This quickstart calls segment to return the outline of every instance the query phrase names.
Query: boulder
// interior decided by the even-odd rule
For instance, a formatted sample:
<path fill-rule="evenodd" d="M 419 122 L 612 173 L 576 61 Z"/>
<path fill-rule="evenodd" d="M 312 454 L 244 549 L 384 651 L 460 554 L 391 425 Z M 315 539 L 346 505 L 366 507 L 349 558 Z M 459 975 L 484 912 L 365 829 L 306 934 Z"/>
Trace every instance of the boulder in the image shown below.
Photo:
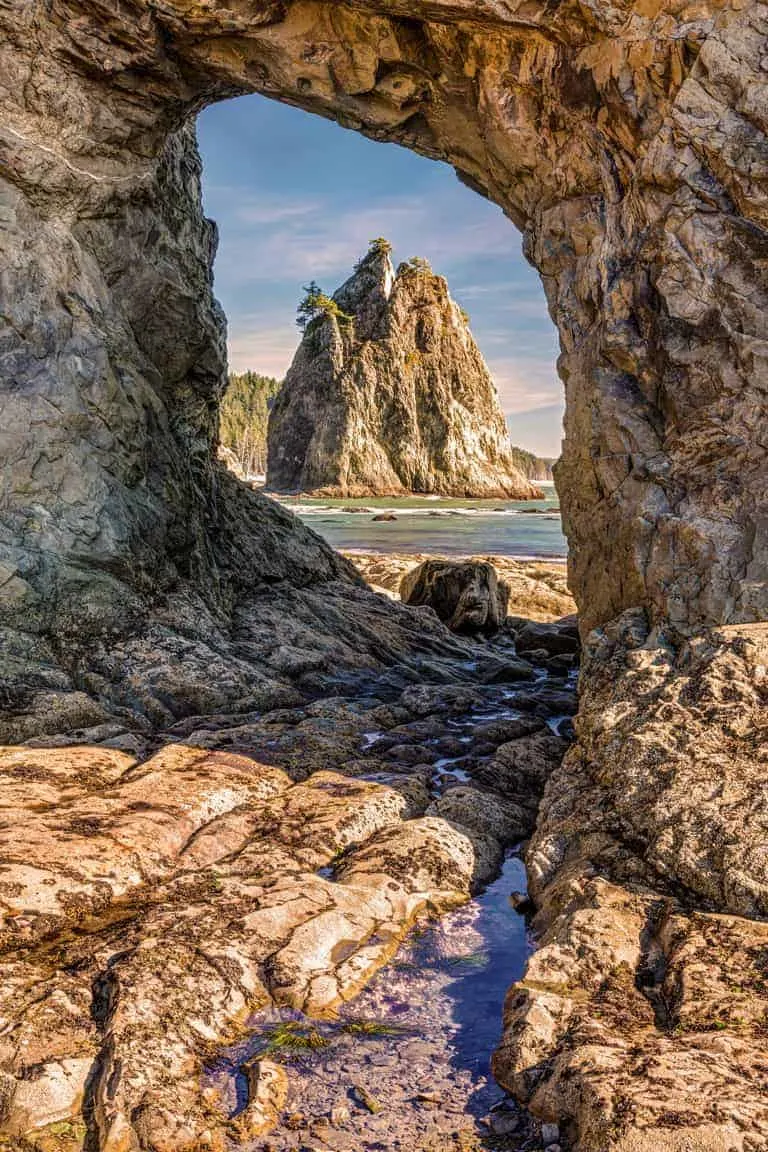
<path fill-rule="evenodd" d="M 578 636 L 570 625 L 550 624 L 528 621 L 516 633 L 515 641 L 517 652 L 522 653 L 528 653 L 539 650 L 543 650 L 550 656 L 565 654 L 576 654 L 579 650 L 579 643 Z"/>
<path fill-rule="evenodd" d="M 430 606 L 452 631 L 468 634 L 491 635 L 499 629 L 505 618 L 509 594 L 507 585 L 498 579 L 496 572 L 491 564 L 477 561 L 455 562 L 439 560 L 427 560 L 403 577 L 400 588 L 401 599 L 407 604 L 414 606 Z"/>

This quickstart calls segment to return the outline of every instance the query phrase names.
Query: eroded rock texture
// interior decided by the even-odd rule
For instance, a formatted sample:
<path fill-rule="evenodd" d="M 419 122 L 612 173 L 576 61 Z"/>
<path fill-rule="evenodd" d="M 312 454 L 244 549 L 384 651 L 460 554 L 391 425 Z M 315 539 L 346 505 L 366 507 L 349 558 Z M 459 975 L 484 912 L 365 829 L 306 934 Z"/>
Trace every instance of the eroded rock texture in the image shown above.
<path fill-rule="evenodd" d="M 21 618 L 58 637 L 100 621 L 125 630 L 160 588 L 185 580 L 225 598 L 238 594 L 233 562 L 244 544 L 233 540 L 211 456 L 224 363 L 221 319 L 209 291 L 214 232 L 200 217 L 196 158 L 186 119 L 203 103 L 239 92 L 263 92 L 454 164 L 462 178 L 499 202 L 525 232 L 526 251 L 540 271 L 561 336 L 568 407 L 566 444 L 560 475 L 574 584 L 587 628 L 639 604 L 686 632 L 705 624 L 756 619 L 766 612 L 764 179 L 760 162 L 764 122 L 764 4 L 703 3 L 695 8 L 611 3 L 586 12 L 578 5 L 437 3 L 424 11 L 395 4 L 191 4 L 177 0 L 110 7 L 62 0 L 46 8 L 18 0 L 3 7 L 2 241 L 4 533 L 4 609 L 11 625 Z M 334 561 L 307 539 L 289 568 L 310 579 L 328 576 Z"/>
<path fill-rule="evenodd" d="M 322 313 L 309 324 L 270 414 L 267 487 L 279 491 L 313 491 L 342 496 L 389 495 L 412 491 L 459 496 L 525 499 L 541 494 L 514 465 L 506 422 L 492 380 L 462 311 L 450 297 L 446 281 L 419 262 L 401 264 L 395 274 L 387 248 L 376 241 L 348 279 L 332 297 L 339 311 Z"/>
<path fill-rule="evenodd" d="M 499 581 L 494 567 L 488 562 L 427 560 L 404 576 L 400 585 L 400 597 L 406 604 L 429 605 L 451 630 L 458 633 L 493 635 L 506 620 L 509 598 L 509 588 L 503 581 Z"/>
<path fill-rule="evenodd" d="M 473 709 L 484 714 L 502 697 L 494 687 L 417 687 L 384 704 L 373 699 L 326 699 L 304 709 L 280 709 L 239 725 L 233 717 L 199 717 L 164 735 L 161 750 L 140 762 L 124 751 L 94 746 L 0 749 L 0 1149 L 29 1152 L 220 1152 L 247 1142 L 276 1121 L 286 1072 L 273 1066 L 253 1070 L 247 1104 L 234 1119 L 204 1076 L 205 1063 L 247 1032 L 248 1017 L 265 1005 L 289 1007 L 322 1019 L 354 993 L 391 956 L 416 916 L 453 907 L 495 874 L 505 846 L 531 832 L 543 780 L 567 747 L 545 725 L 551 708 L 544 692 L 529 701 L 542 712 L 524 725 L 483 724 L 459 749 L 467 769 L 484 765 L 488 783 L 457 783 L 431 765 L 456 742 L 455 720 Z M 488 753 L 521 759 L 545 730 L 550 737 L 537 782 L 514 770 L 503 776 Z"/>
<path fill-rule="evenodd" d="M 506 1006 L 504 1038 L 495 1058 L 495 1075 L 542 1114 L 574 1126 L 582 1152 L 614 1148 L 626 1152 L 677 1152 L 684 1149 L 758 1152 L 768 1146 L 768 1065 L 764 1053 L 768 1010 L 768 814 L 764 797 L 768 754 L 768 626 L 736 626 L 697 640 L 676 652 L 660 635 L 649 634 L 643 617 L 630 613 L 589 640 L 577 728 L 578 742 L 549 780 L 528 859 L 532 892 L 539 906 L 540 945 L 522 982 L 511 989 Z"/>
<path fill-rule="evenodd" d="M 544 943 L 519 1002 L 511 999 L 499 1075 L 563 1125 L 582 1149 L 765 1149 L 765 1068 L 757 1046 L 764 995 L 765 915 L 764 658 L 752 659 L 768 609 L 766 515 L 766 5 L 759 0 L 545 4 L 532 0 L 265 2 L 6 0 L 0 7 L 0 360 L 2 375 L 0 540 L 4 738 L 141 742 L 192 713 L 260 713 L 360 674 L 401 677 L 461 656 L 461 645 L 422 614 L 372 598 L 319 539 L 215 467 L 216 405 L 223 382 L 223 325 L 210 291 L 214 233 L 201 214 L 191 116 L 208 101 L 258 91 L 454 164 L 461 178 L 499 203 L 524 233 L 525 252 L 540 271 L 560 337 L 567 404 L 565 449 L 558 474 L 583 635 L 601 629 L 584 675 L 578 748 L 551 780 L 532 858 Z M 159 1075 L 145 1125 L 133 1108 L 136 1021 L 120 1007 L 113 1020 L 125 1049 L 125 1097 L 102 1093 L 91 1124 L 101 1143 L 129 1111 L 139 1148 L 161 1131 L 168 1082 Z M 109 986 L 93 1020 L 91 992 L 56 988 L 49 1049 L 55 1054 L 62 1013 L 72 1012 L 84 1046 L 71 1060 L 90 1059 L 93 1028 L 111 1028 Z M 117 961 L 125 930 L 115 930 L 95 971 L 115 960 L 161 1001 L 150 944 Z M 60 1097 L 78 1089 L 78 1062 L 51 1072 Z M 45 964 L 13 1000 L 39 996 L 51 971 Z M 261 875 L 247 870 L 233 881 L 235 902 Z M 323 741 L 314 742 L 302 766 L 322 769 Z M 33 826 L 48 846 L 53 832 L 38 812 Z M 32 1082 L 21 1076 L 23 1108 L 34 1107 Z M 525 769 L 513 751 L 501 764 L 517 774 Z M 30 1025 L 31 1052 L 40 1034 L 41 1008 Z M 183 932 L 184 917 L 158 929 Z M 744 634 L 707 630 L 741 624 Z"/>

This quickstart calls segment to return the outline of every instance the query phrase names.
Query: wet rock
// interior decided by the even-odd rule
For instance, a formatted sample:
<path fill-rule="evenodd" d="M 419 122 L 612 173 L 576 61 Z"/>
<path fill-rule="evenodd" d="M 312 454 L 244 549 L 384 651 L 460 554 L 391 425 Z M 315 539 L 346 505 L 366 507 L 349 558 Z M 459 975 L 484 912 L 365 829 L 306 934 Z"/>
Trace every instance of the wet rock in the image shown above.
<path fill-rule="evenodd" d="M 519 717 L 506 717 L 481 723 L 474 727 L 474 732 L 477 739 L 487 740 L 497 746 L 540 731 L 545 727 L 542 719 L 530 716 L 521 716 Z"/>
<path fill-rule="evenodd" d="M 355 1084 L 353 1089 L 355 1097 L 358 1103 L 374 1115 L 378 1113 L 382 1110 L 382 1105 L 366 1088 L 359 1084 Z"/>
<path fill-rule="evenodd" d="M 421 745 L 395 744 L 388 748 L 386 752 L 387 758 L 398 761 L 402 764 L 412 766 L 433 762 L 437 757 L 437 752 L 433 749 Z"/>
<path fill-rule="evenodd" d="M 484 683 L 493 684 L 500 684 L 530 681 L 535 680 L 535 671 L 532 665 L 526 661 L 507 657 L 491 662 L 485 662 L 481 665 L 480 674 Z"/>
<path fill-rule="evenodd" d="M 505 618 L 509 591 L 503 583 L 499 582 L 494 568 L 490 564 L 472 562 L 458 563 L 428 559 L 416 569 L 403 577 L 400 590 L 403 602 L 415 606 L 430 606 L 453 632 L 489 635 L 497 631 Z"/>
<path fill-rule="evenodd" d="M 435 815 L 480 834 L 489 834 L 503 844 L 511 844 L 530 834 L 533 824 L 530 813 L 508 801 L 470 787 L 458 786 L 449 789 L 427 809 L 427 815 Z"/>
<path fill-rule="evenodd" d="M 437 686 L 422 684 L 407 688 L 400 697 L 400 702 L 409 715 L 424 717 L 435 714 L 451 714 L 456 715 L 467 711 L 474 706 L 482 704 L 483 700 L 482 694 L 476 689 L 471 687 Z"/>
<path fill-rule="evenodd" d="M 344 1104 L 338 1104 L 333 1107 L 330 1114 L 331 1123 L 337 1127 L 343 1126 L 350 1121 L 351 1115 L 348 1107 Z"/>
<path fill-rule="evenodd" d="M 508 1136 L 516 1132 L 520 1126 L 520 1119 L 518 1115 L 511 1111 L 504 1111 L 500 1110 L 491 1113 L 489 1120 L 489 1125 L 493 1135 L 502 1137 Z"/>
<path fill-rule="evenodd" d="M 517 651 L 522 654 L 543 650 L 550 656 L 564 654 L 577 655 L 579 651 L 579 641 L 570 628 L 566 627 L 561 628 L 558 624 L 546 624 L 529 621 L 515 633 L 515 643 Z"/>
<path fill-rule="evenodd" d="M 272 1061 L 265 1059 L 248 1062 L 242 1069 L 247 1079 L 248 1097 L 245 1109 L 237 1116 L 235 1127 L 236 1133 L 241 1140 L 257 1138 L 273 1128 L 286 1105 L 288 1094 L 288 1078 L 284 1068 Z"/>
<path fill-rule="evenodd" d="M 542 717 L 552 717 L 562 715 L 574 715 L 578 707 L 577 693 L 555 687 L 544 686 L 536 689 L 517 702 L 520 711 L 529 712 Z"/>
<path fill-rule="evenodd" d="M 372 517 L 372 522 L 392 522 L 398 519 L 395 513 L 387 512 L 385 513 L 378 514 Z"/>
<path fill-rule="evenodd" d="M 521 736 L 498 747 L 493 758 L 488 762 L 479 764 L 476 770 L 477 779 L 505 795 L 538 794 L 553 771 L 559 766 L 568 747 L 567 743 L 545 726 L 529 735 Z"/>
<path fill-rule="evenodd" d="M 557 734 L 563 739 L 570 743 L 574 741 L 576 737 L 576 732 L 574 722 L 569 717 L 557 722 L 556 729 Z"/>

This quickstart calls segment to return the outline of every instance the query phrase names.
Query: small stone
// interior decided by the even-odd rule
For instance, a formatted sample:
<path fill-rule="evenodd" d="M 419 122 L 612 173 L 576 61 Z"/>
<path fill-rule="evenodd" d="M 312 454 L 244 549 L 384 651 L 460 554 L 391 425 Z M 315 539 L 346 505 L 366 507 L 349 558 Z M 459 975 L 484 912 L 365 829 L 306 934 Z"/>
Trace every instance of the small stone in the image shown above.
<path fill-rule="evenodd" d="M 509 901 L 514 911 L 521 915 L 527 915 L 533 911 L 533 905 L 526 892 L 513 891 L 509 897 Z"/>
<path fill-rule="evenodd" d="M 557 1143 L 559 1139 L 559 1126 L 555 1123 L 543 1123 L 541 1127 L 541 1137 L 543 1145 L 547 1148 L 551 1145 Z"/>
<path fill-rule="evenodd" d="M 545 1152 L 561 1152 L 561 1146 L 558 1144 L 550 1144 L 545 1150 Z"/>
<path fill-rule="evenodd" d="M 356 1099 L 371 1113 L 375 1115 L 382 1110 L 382 1106 L 380 1102 L 361 1085 L 357 1084 L 352 1086 Z"/>
<path fill-rule="evenodd" d="M 341 1126 L 349 1122 L 351 1118 L 351 1114 L 349 1108 L 344 1104 L 337 1104 L 331 1109 L 330 1116 L 330 1120 L 333 1125 L 337 1127 Z"/>
<path fill-rule="evenodd" d="M 519 1117 L 516 1113 L 504 1110 L 492 1113 L 489 1119 L 489 1126 L 494 1135 L 499 1136 L 506 1136 L 516 1131 L 519 1125 Z"/>

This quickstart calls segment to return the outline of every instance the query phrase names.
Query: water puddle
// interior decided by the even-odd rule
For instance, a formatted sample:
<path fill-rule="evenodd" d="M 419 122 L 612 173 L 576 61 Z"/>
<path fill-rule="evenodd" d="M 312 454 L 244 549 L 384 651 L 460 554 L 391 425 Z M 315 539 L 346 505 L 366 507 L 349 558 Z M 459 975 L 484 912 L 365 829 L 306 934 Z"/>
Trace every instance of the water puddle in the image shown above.
<path fill-rule="evenodd" d="M 459 784 L 470 784 L 472 780 L 470 772 L 463 768 L 452 767 L 462 761 L 463 757 L 442 757 L 435 761 L 432 767 L 436 775 L 434 783 L 435 792 L 443 792 L 447 786 Z"/>
<path fill-rule="evenodd" d="M 526 1117 L 518 1112 L 491 1077 L 489 1060 L 500 1037 L 503 1001 L 510 984 L 521 976 L 531 947 L 524 919 L 511 908 L 510 893 L 526 891 L 525 868 L 517 855 L 508 854 L 499 877 L 467 905 L 435 921 L 425 921 L 412 932 L 394 959 L 334 1021 L 312 1021 L 291 1010 L 273 1010 L 254 1016 L 249 1041 L 228 1051 L 209 1072 L 232 1116 L 243 1106 L 244 1076 L 239 1070 L 244 1062 L 263 1055 L 287 1065 L 290 1085 L 287 1107 L 280 1126 L 266 1137 L 246 1146 L 253 1152 L 323 1152 L 473 1152 L 480 1149 L 520 1149 L 534 1146 Z"/>

